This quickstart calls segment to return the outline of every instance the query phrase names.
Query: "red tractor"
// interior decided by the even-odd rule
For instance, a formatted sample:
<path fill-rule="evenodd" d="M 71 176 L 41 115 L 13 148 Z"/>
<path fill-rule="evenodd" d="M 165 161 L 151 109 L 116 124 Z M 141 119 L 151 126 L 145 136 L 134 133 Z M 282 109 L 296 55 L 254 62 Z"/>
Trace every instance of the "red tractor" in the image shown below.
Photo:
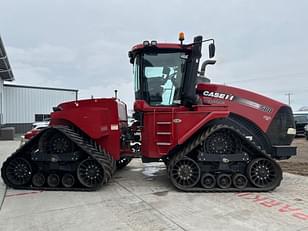
<path fill-rule="evenodd" d="M 183 44 L 183 34 L 180 34 L 180 43 L 161 43 L 146 41 L 133 47 L 129 54 L 130 61 L 133 65 L 135 95 L 134 112 L 135 123 L 128 127 L 127 106 L 117 98 L 92 99 L 63 103 L 54 108 L 51 118 L 50 127 L 41 132 L 17 150 L 4 162 L 1 170 L 2 178 L 8 186 L 18 189 L 61 190 L 95 190 L 109 181 L 117 168 L 125 167 L 134 156 L 141 156 L 143 162 L 151 162 L 164 161 L 171 183 L 181 191 L 270 191 L 279 186 L 282 179 L 282 171 L 275 159 L 286 159 L 296 154 L 296 147 L 290 146 L 295 134 L 294 123 L 291 107 L 266 97 L 242 89 L 210 83 L 204 75 L 206 66 L 216 62 L 212 59 L 204 61 L 199 71 L 202 43 L 209 42 L 209 57 L 213 58 L 215 52 L 214 39 L 204 40 L 198 35 L 191 44 Z M 137 152 L 131 145 L 135 142 L 141 142 L 141 149 Z"/>

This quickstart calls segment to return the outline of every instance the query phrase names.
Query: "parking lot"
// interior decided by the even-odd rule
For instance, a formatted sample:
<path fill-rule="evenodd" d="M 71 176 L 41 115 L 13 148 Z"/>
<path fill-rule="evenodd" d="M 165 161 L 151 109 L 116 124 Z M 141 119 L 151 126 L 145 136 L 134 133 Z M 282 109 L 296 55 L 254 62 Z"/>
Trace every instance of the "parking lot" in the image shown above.
<path fill-rule="evenodd" d="M 8 189 L 0 182 L 0 201 L 3 197 L 0 213 L 0 230 L 85 230 L 205 230 L 308 230 L 308 177 L 285 173 L 281 186 L 273 192 L 267 193 L 186 193 L 180 192 L 173 188 L 168 181 L 164 165 L 159 163 L 151 164 L 142 164 L 137 158 L 125 169 L 118 171 L 110 183 L 96 192 L 62 192 L 40 191 L 25 191 Z M 304 162 L 303 169 L 308 168 L 308 141 L 299 139 L 294 142 L 299 146 L 299 156 L 289 161 L 283 161 L 284 168 L 288 171 L 300 173 L 304 170 L 292 169 L 292 167 Z M 0 162 L 4 160 L 8 154 L 14 151 L 19 146 L 19 141 L 0 141 Z"/>
<path fill-rule="evenodd" d="M 308 141 L 303 137 L 299 137 L 294 140 L 293 145 L 297 146 L 297 156 L 296 156 L 285 161 L 281 161 L 280 163 L 284 171 L 286 171 L 292 173 L 301 175 L 308 176 Z"/>

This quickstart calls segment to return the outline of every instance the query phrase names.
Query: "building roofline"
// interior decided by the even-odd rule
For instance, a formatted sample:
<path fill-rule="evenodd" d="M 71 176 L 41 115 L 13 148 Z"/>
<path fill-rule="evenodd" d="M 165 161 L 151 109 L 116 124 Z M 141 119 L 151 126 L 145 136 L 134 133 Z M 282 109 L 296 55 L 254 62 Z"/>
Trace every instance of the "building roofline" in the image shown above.
<path fill-rule="evenodd" d="M 0 79 L 8 81 L 13 81 L 14 79 L 14 77 L 6 52 L 0 35 Z"/>
<path fill-rule="evenodd" d="M 76 89 L 72 89 L 62 88 L 44 87 L 36 86 L 23 85 L 7 84 L 2 85 L 5 87 L 10 87 L 23 88 L 38 89 L 47 90 L 64 91 L 76 92 L 76 93 L 80 90 Z"/>

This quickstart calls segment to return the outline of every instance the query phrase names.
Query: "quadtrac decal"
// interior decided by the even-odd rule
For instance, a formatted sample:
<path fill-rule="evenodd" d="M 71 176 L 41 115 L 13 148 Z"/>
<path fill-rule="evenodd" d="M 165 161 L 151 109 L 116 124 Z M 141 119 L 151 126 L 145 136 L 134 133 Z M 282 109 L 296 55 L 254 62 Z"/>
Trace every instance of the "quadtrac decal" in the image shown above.
<path fill-rule="evenodd" d="M 254 101 L 230 94 L 218 92 L 204 90 L 202 94 L 203 96 L 212 98 L 217 99 L 223 100 L 236 102 L 242 105 L 250 107 L 264 112 L 270 113 L 272 112 L 272 108 L 268 106 L 260 104 Z"/>

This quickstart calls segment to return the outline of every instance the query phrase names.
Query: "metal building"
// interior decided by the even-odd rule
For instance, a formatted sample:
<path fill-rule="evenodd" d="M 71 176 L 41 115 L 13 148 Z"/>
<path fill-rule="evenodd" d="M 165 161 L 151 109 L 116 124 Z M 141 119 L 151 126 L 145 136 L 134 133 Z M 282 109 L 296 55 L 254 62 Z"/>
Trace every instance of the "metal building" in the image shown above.
<path fill-rule="evenodd" d="M 6 81 L 13 81 L 14 77 L 0 36 L 0 128 L 7 127 L 15 127 L 15 133 L 22 133 L 30 129 L 33 122 L 41 121 L 48 116 L 52 112 L 52 108 L 62 102 L 77 100 L 78 96 L 78 90 L 72 89 L 53 88 L 45 87 L 26 86 L 20 85 L 14 85 L 3 82 Z"/>
<path fill-rule="evenodd" d="M 14 77 L 8 60 L 1 37 L 0 38 L 0 128 L 3 123 L 3 112 L 4 108 L 3 107 L 4 97 L 3 88 L 4 80 L 9 81 L 13 81 L 14 79 Z"/>
<path fill-rule="evenodd" d="M 26 86 L 18 85 L 4 84 L 3 89 L 4 100 L 3 103 L 3 123 L 6 126 L 15 127 L 15 131 L 18 133 L 23 132 L 30 129 L 33 122 L 37 122 L 47 118 L 52 111 L 52 108 L 58 105 L 59 103 L 67 101 L 77 100 L 78 94 L 78 90 L 72 89 L 66 89 L 54 88 L 42 87 Z"/>

